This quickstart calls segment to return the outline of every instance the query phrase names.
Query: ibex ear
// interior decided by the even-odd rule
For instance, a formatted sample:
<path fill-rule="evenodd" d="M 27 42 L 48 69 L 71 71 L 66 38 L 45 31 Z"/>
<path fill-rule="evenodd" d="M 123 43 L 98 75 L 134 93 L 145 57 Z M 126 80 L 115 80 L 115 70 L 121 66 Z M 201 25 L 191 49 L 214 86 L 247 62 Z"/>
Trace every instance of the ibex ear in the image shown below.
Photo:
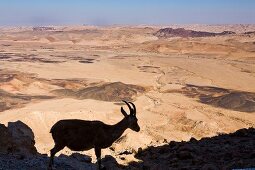
<path fill-rule="evenodd" d="M 123 108 L 122 106 L 121 109 L 121 113 L 126 117 L 128 117 L 128 115 Z"/>

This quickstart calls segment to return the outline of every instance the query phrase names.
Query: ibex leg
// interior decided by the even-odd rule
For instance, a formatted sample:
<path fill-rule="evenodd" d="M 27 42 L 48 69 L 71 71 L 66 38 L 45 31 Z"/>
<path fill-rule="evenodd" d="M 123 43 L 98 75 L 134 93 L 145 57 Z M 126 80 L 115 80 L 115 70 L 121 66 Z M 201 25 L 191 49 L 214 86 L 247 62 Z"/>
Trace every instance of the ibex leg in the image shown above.
<path fill-rule="evenodd" d="M 101 148 L 97 148 L 96 146 L 95 151 L 95 153 L 97 158 L 98 170 L 101 170 Z"/>
<path fill-rule="evenodd" d="M 50 159 L 48 167 L 49 170 L 52 169 L 52 165 L 54 164 L 54 158 L 55 154 L 64 148 L 64 146 L 58 145 L 56 143 L 53 149 L 51 149 L 50 154 Z"/>

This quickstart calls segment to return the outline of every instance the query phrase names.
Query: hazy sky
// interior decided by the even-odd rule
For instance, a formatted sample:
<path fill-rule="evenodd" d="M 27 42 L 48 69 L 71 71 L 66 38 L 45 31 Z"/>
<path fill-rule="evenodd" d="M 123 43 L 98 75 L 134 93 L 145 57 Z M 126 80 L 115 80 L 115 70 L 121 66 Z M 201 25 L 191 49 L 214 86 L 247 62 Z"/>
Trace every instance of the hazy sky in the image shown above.
<path fill-rule="evenodd" d="M 165 25 L 170 24 L 231 24 L 246 23 L 255 24 L 255 0 L 0 0 L 0 26 L 36 25 L 67 25 L 72 24 L 79 25 L 83 24 L 96 25 L 103 25 L 124 24 L 128 25 L 141 24 Z"/>

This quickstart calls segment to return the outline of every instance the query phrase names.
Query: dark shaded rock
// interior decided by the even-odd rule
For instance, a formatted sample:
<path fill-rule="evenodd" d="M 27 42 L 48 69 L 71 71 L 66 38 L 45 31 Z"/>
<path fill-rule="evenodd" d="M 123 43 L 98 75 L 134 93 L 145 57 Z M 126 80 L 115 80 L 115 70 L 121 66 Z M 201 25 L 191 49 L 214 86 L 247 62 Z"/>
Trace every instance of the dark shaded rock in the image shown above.
<path fill-rule="evenodd" d="M 176 142 L 172 141 L 169 143 L 169 147 L 172 148 L 176 146 Z"/>
<path fill-rule="evenodd" d="M 73 154 L 69 156 L 73 158 L 74 158 L 81 162 L 85 162 L 90 163 L 92 162 L 92 158 L 86 155 L 83 155 L 79 153 L 73 153 Z"/>
<path fill-rule="evenodd" d="M 120 157 L 121 160 L 125 160 L 125 157 Z"/>
<path fill-rule="evenodd" d="M 7 127 L 5 125 L 1 124 L 0 125 L 0 153 L 2 153 L 6 154 L 12 151 L 12 145 L 13 145 L 12 143 L 11 136 L 9 132 Z"/>
<path fill-rule="evenodd" d="M 142 152 L 144 150 L 140 147 L 139 147 L 137 152 L 138 154 Z"/>
<path fill-rule="evenodd" d="M 18 122 L 12 122 L 8 123 L 8 127 L 3 126 L 5 125 L 0 124 L 0 152 L 3 153 L 13 153 L 22 155 L 20 159 L 25 156 L 29 155 L 33 155 L 37 153 L 37 151 L 35 147 L 34 135 L 31 129 L 26 125 L 20 121 L 16 121 Z"/>
<path fill-rule="evenodd" d="M 235 133 L 231 134 L 231 136 L 236 137 L 246 137 L 250 135 L 246 129 L 239 129 L 241 130 L 237 130 Z"/>
<path fill-rule="evenodd" d="M 144 165 L 149 169 L 153 167 L 158 168 L 160 163 L 160 167 L 166 167 L 169 169 L 203 169 L 207 170 L 211 169 L 213 170 L 224 169 L 228 170 L 232 169 L 245 168 L 254 168 L 255 166 L 254 148 L 255 148 L 255 128 L 251 128 L 247 129 L 240 129 L 234 133 L 228 134 L 222 134 L 218 136 L 212 137 L 203 138 L 194 142 L 194 138 L 187 142 L 176 142 L 172 141 L 168 144 L 161 146 L 156 147 L 152 146 L 144 149 L 138 154 L 135 157 L 143 161 L 143 165 Z M 130 163 L 130 165 L 138 167 L 140 166 L 134 163 Z"/>
<path fill-rule="evenodd" d="M 157 165 L 153 165 L 150 169 L 151 170 L 165 170 L 169 169 L 169 167 L 165 165 L 159 164 L 155 164 Z"/>
<path fill-rule="evenodd" d="M 37 152 L 37 151 L 34 145 L 35 145 L 34 135 L 31 129 L 27 125 L 20 121 L 16 121 L 18 122 L 12 122 L 8 123 L 8 130 L 11 135 L 12 141 L 14 146 L 15 152 L 18 152 L 27 155 L 32 154 L 36 154 Z"/>
<path fill-rule="evenodd" d="M 188 159 L 192 159 L 193 157 L 193 155 L 188 151 L 180 151 L 178 154 L 178 158 L 182 160 Z"/>
<path fill-rule="evenodd" d="M 197 138 L 196 140 L 193 136 L 190 140 L 190 142 L 197 142 Z"/>
<path fill-rule="evenodd" d="M 220 170 L 218 167 L 212 164 L 205 164 L 202 168 L 201 170 Z"/>

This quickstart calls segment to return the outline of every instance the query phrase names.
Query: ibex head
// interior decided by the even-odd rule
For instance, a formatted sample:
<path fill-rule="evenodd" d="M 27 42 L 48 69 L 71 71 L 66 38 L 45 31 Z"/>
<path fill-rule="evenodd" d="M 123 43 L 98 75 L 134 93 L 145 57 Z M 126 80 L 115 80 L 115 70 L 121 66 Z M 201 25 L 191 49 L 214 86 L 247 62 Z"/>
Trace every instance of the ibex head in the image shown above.
<path fill-rule="evenodd" d="M 124 115 L 128 122 L 128 128 L 129 128 L 134 131 L 139 132 L 140 130 L 140 128 L 138 124 L 138 120 L 136 116 L 136 109 L 135 105 L 131 102 L 122 101 L 125 102 L 128 107 L 130 111 L 130 112 L 129 116 L 126 111 L 122 108 L 124 107 L 121 107 L 121 111 L 123 115 Z M 133 108 L 129 105 L 131 104 L 133 107 Z"/>

